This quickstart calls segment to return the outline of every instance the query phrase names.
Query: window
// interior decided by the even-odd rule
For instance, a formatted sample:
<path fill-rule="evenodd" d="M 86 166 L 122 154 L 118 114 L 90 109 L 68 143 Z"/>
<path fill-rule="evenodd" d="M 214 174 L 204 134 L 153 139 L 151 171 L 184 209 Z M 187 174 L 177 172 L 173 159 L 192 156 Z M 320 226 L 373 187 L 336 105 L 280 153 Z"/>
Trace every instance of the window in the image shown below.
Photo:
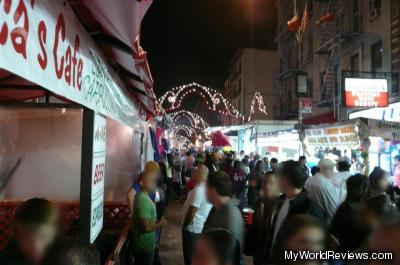
<path fill-rule="evenodd" d="M 371 71 L 374 72 L 375 72 L 381 68 L 382 68 L 382 56 L 383 54 L 382 41 L 378 41 L 371 46 Z"/>
<path fill-rule="evenodd" d="M 351 69 L 350 68 L 351 72 L 358 72 L 360 70 L 359 55 L 358 53 L 352 56 L 351 57 L 350 65 Z"/>
<path fill-rule="evenodd" d="M 352 31 L 355 32 L 360 32 L 361 30 L 361 16 L 360 11 L 359 0 L 352 0 Z"/>
<path fill-rule="evenodd" d="M 370 18 L 373 19 L 379 15 L 380 15 L 381 11 L 381 0 L 370 0 Z"/>
<path fill-rule="evenodd" d="M 391 3 L 391 10 L 392 18 L 397 16 L 400 15 L 400 0 L 392 0 Z"/>
<path fill-rule="evenodd" d="M 312 31 L 308 36 L 308 47 L 307 58 L 307 62 L 312 62 L 313 60 L 313 36 Z"/>
<path fill-rule="evenodd" d="M 309 98 L 313 98 L 313 91 L 314 93 L 313 88 L 313 79 L 311 76 L 308 81 L 309 88 L 308 92 L 308 96 Z"/>
<path fill-rule="evenodd" d="M 392 95 L 398 95 L 400 91 L 399 74 L 399 72 L 397 72 L 392 74 Z"/>

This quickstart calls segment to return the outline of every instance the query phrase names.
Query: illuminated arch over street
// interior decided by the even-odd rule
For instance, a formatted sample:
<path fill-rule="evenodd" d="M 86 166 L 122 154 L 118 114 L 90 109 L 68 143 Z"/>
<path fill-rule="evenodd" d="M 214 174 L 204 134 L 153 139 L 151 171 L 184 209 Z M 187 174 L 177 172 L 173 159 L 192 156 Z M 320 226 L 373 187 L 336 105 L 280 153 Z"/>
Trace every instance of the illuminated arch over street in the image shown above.
<path fill-rule="evenodd" d="M 243 119 L 243 115 L 219 92 L 214 89 L 203 86 L 196 83 L 192 83 L 177 87 L 176 87 L 168 91 L 158 100 L 158 104 L 168 112 L 176 110 L 180 108 L 183 100 L 189 95 L 194 94 L 201 96 L 206 104 L 207 108 L 211 111 L 219 113 L 228 116 L 240 119 Z"/>
<path fill-rule="evenodd" d="M 172 127 L 176 125 L 181 119 L 185 119 L 189 120 L 189 122 L 192 128 L 202 131 L 209 127 L 209 124 L 199 115 L 195 113 L 185 110 L 182 110 L 170 113 L 171 116 L 173 121 L 172 126 Z"/>

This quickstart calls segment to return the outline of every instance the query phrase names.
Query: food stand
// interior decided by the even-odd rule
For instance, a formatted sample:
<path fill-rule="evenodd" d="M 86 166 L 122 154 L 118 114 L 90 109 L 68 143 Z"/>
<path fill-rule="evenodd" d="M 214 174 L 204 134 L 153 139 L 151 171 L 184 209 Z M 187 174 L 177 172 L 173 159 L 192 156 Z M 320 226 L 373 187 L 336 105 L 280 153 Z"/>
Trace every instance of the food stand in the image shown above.
<path fill-rule="evenodd" d="M 127 218 L 127 213 L 122 203 L 125 199 L 124 193 L 131 184 L 132 176 L 140 170 L 144 161 L 152 158 L 152 151 L 146 152 L 149 140 L 149 123 L 145 120 L 154 114 L 154 94 L 152 90 L 152 80 L 145 53 L 140 47 L 139 38 L 140 23 L 152 1 L 113 2 L 100 0 L 89 1 L 81 0 L 71 4 L 62 0 L 50 1 L 0 1 L 0 181 L 1 208 L 14 204 L 9 200 L 22 200 L 37 196 L 74 204 L 71 216 L 80 216 L 82 238 L 93 243 L 103 226 L 103 217 Z M 0 229 L 0 245 L 3 246 L 9 232 L 5 224 Z M 110 201 L 118 202 L 113 211 L 103 204 Z M 95 42 L 101 38 L 101 44 Z"/>
<path fill-rule="evenodd" d="M 352 158 L 359 158 L 363 165 L 363 173 L 368 175 L 375 166 L 380 166 L 388 172 L 392 172 L 392 168 L 391 163 L 380 163 L 381 156 L 385 155 L 385 149 L 392 144 L 390 156 L 392 158 L 399 153 L 398 147 L 393 147 L 393 144 L 398 145 L 400 137 L 400 123 L 395 122 L 370 119 L 364 119 L 358 118 L 356 119 L 335 123 L 312 126 L 298 126 L 300 137 L 306 153 L 311 157 L 315 157 L 320 159 L 329 155 L 337 158 L 346 157 L 350 160 Z"/>

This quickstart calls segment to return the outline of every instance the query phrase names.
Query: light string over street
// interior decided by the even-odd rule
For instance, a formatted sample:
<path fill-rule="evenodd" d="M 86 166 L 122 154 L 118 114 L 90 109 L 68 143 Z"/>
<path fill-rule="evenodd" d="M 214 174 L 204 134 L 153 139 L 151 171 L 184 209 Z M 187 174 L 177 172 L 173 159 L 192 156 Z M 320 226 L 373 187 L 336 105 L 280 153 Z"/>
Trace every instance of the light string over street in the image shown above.
<path fill-rule="evenodd" d="M 209 124 L 199 115 L 190 111 L 184 110 L 180 110 L 175 112 L 170 113 L 170 117 L 171 116 L 173 121 L 172 126 L 172 127 L 176 125 L 181 119 L 186 118 L 190 123 L 191 127 L 198 130 L 202 131 L 209 127 Z"/>
<path fill-rule="evenodd" d="M 219 92 L 217 90 L 200 85 L 196 83 L 191 83 L 177 87 L 176 87 L 166 92 L 158 101 L 159 105 L 162 107 L 167 101 L 170 106 L 164 109 L 168 112 L 178 109 L 181 105 L 183 100 L 190 94 L 197 94 L 201 96 L 204 100 L 209 110 L 220 113 L 220 114 L 240 119 L 243 119 L 243 115 Z M 222 109 L 217 107 L 222 106 Z"/>
<path fill-rule="evenodd" d="M 177 125 L 173 127 L 172 126 L 171 133 L 173 135 L 178 135 L 179 132 L 183 131 L 189 137 L 193 138 L 197 138 L 197 132 L 193 127 L 185 125 Z"/>
<path fill-rule="evenodd" d="M 175 135 L 171 138 L 172 146 L 173 146 L 177 149 L 181 151 L 184 150 L 188 150 L 194 147 L 194 145 L 187 137 L 180 135 Z"/>
<path fill-rule="evenodd" d="M 248 118 L 248 122 L 251 121 L 252 117 L 252 116 L 255 112 L 255 107 L 256 103 L 258 103 L 259 111 L 265 115 L 268 116 L 268 114 L 267 109 L 262 96 L 260 92 L 255 92 L 254 96 L 251 103 L 250 113 Z"/>
<path fill-rule="evenodd" d="M 221 95 L 217 90 L 203 86 L 194 82 L 189 84 L 184 85 L 173 88 L 165 93 L 158 101 L 158 106 L 162 108 L 167 100 L 169 107 L 165 108 L 166 112 L 170 112 L 172 114 L 177 112 L 171 112 L 181 107 L 182 101 L 190 94 L 197 94 L 201 96 L 206 104 L 208 109 L 211 111 L 217 112 L 223 115 L 233 117 L 239 119 L 245 120 L 244 115 L 237 110 L 233 104 L 229 102 L 230 101 Z M 261 113 L 268 115 L 262 96 L 260 92 L 255 92 L 254 96 L 251 103 L 249 116 L 246 121 L 250 121 L 255 111 L 255 105 L 258 103 L 259 108 L 258 108 Z M 217 108 L 222 102 L 224 109 L 221 110 Z M 193 127 L 197 127 L 195 126 L 192 124 Z M 193 114 L 198 115 L 194 113 Z"/>

